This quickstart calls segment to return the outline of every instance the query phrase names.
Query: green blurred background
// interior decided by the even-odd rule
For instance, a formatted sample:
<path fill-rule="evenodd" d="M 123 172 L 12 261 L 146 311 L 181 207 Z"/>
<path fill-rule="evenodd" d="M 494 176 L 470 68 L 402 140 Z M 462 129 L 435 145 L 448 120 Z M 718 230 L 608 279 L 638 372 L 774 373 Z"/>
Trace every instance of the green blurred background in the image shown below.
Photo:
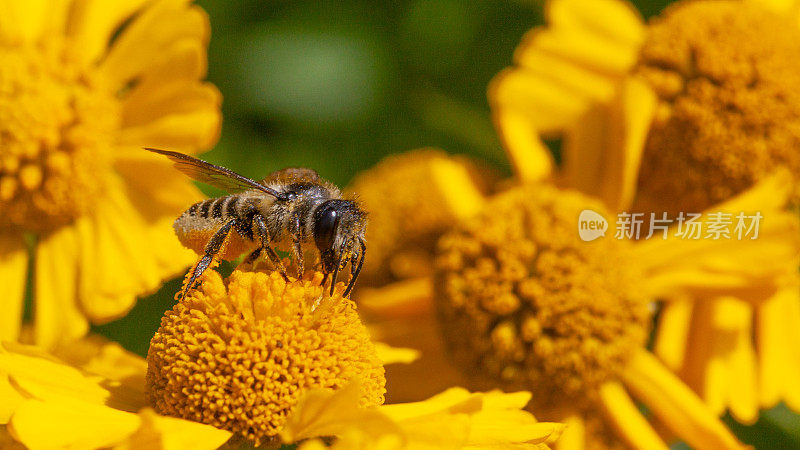
<path fill-rule="evenodd" d="M 224 96 L 222 136 L 217 146 L 202 157 L 257 179 L 274 170 L 290 166 L 308 166 L 342 187 L 359 171 L 368 168 L 387 155 L 422 147 L 438 147 L 452 153 L 467 153 L 488 161 L 508 175 L 511 171 L 493 129 L 485 93 L 488 82 L 501 69 L 510 65 L 514 48 L 528 29 L 543 23 L 543 3 L 536 0 L 402 0 L 320 1 L 196 0 L 209 14 L 213 32 L 209 49 L 209 78 Z M 93 329 L 143 356 L 164 312 L 173 306 L 172 296 L 181 286 L 177 278 L 153 295 L 142 299 L 131 313 L 123 319 Z M 781 406 L 765 413 L 756 425 L 745 427 L 728 420 L 741 439 L 760 448 L 800 448 L 800 419 Z M 645 18 L 659 13 L 669 0 L 634 1 Z"/>

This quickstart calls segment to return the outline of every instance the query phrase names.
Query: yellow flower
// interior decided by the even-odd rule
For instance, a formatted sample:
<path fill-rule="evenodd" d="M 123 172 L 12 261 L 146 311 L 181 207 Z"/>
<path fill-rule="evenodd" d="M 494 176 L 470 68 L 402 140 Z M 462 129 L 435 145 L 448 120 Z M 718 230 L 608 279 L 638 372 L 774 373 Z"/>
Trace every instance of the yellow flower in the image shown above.
<path fill-rule="evenodd" d="M 320 273 L 287 284 L 277 272 L 235 272 L 225 281 L 214 271 L 204 276 L 203 283 L 163 318 L 160 330 L 153 339 L 147 361 L 98 338 L 85 338 L 47 353 L 38 348 L 10 343 L 0 344 L 0 425 L 0 443 L 21 443 L 31 448 L 217 448 L 233 436 L 233 442 L 290 442 L 324 436 L 342 436 L 341 448 L 349 448 L 355 436 L 360 442 L 421 443 L 450 448 L 463 441 L 464 448 L 488 448 L 509 442 L 546 445 L 558 436 L 562 425 L 536 422 L 532 415 L 522 410 L 531 394 L 472 394 L 457 388 L 418 404 L 376 406 L 383 402 L 383 364 L 412 359 L 409 351 L 372 345 L 351 301 L 341 298 L 342 282 L 334 296 L 323 296 Z"/>
<path fill-rule="evenodd" d="M 645 349 L 649 321 L 648 300 L 651 293 L 661 288 L 661 277 L 678 267 L 653 265 L 637 244 L 608 237 L 584 243 L 577 234 L 577 218 L 586 208 L 607 216 L 603 204 L 580 193 L 536 184 L 513 188 L 489 201 L 483 211 L 458 226 L 439 241 L 434 301 L 449 355 L 476 386 L 497 386 L 507 389 L 531 389 L 534 395 L 534 410 L 548 420 L 581 423 L 588 419 L 601 422 L 566 429 L 565 439 L 582 440 L 576 432 L 585 427 L 586 441 L 574 444 L 575 449 L 593 445 L 611 430 L 631 447 L 665 448 L 664 442 L 632 399 L 640 400 L 652 414 L 651 419 L 664 425 L 693 448 L 736 448 L 741 445 L 692 391 Z M 703 252 L 680 255 L 702 257 Z"/>
<path fill-rule="evenodd" d="M 86 334 L 90 323 L 101 323 L 119 317 L 132 307 L 136 296 L 156 289 L 164 278 L 183 270 L 195 257 L 174 238 L 170 224 L 185 206 L 202 197 L 190 182 L 157 157 L 141 150 L 142 146 L 169 147 L 192 153 L 209 147 L 216 141 L 220 122 L 218 90 L 200 80 L 205 76 L 209 23 L 203 10 L 186 2 L 169 0 L 116 2 L 44 1 L 20 2 L 5 0 L 0 2 L 0 192 L 0 276 L 4 283 L 0 338 L 13 341 L 19 337 L 29 264 L 33 271 L 33 341 L 46 347 Z"/>
<path fill-rule="evenodd" d="M 726 295 L 747 293 L 764 298 L 783 286 L 787 260 L 798 255 L 798 241 L 786 238 L 798 232 L 796 217 L 782 210 L 789 190 L 789 177 L 781 175 L 766 180 L 746 194 L 716 208 L 720 211 L 763 211 L 767 217 L 758 240 L 744 241 L 706 240 L 679 242 L 657 239 L 633 243 L 608 236 L 590 243 L 579 240 L 577 229 L 579 212 L 587 208 L 609 216 L 604 204 L 585 195 L 539 184 L 516 187 L 472 207 L 480 212 L 455 224 L 453 230 L 440 240 L 436 276 L 407 279 L 381 287 L 361 287 L 356 298 L 380 341 L 420 349 L 422 358 L 409 366 L 387 368 L 388 396 L 393 401 L 418 399 L 444 386 L 467 382 L 481 389 L 496 387 L 532 390 L 535 411 L 545 419 L 570 423 L 561 442 L 568 449 L 622 440 L 634 446 L 665 446 L 630 396 L 645 403 L 654 416 L 691 445 L 702 448 L 736 447 L 739 443 L 690 389 L 644 349 L 648 319 L 647 300 L 678 290 L 687 294 Z M 439 187 L 455 193 L 475 190 L 454 179 Z M 462 370 L 456 370 L 440 360 L 450 355 Z M 749 261 L 747 265 L 730 263 L 734 254 Z M 440 326 L 445 336 L 446 351 L 439 335 Z"/>
<path fill-rule="evenodd" d="M 338 389 L 355 377 L 361 381 L 359 404 L 363 407 L 383 404 L 385 388 L 384 368 L 352 301 L 342 297 L 343 283 L 333 296 L 323 295 L 322 273 L 308 271 L 305 280 L 287 283 L 278 271 L 267 273 L 235 270 L 225 281 L 215 270 L 205 275 L 201 287 L 192 291 L 162 318 L 161 325 L 151 342 L 148 354 L 147 397 L 157 412 L 209 424 L 241 435 L 258 445 L 273 438 L 283 429 L 286 416 L 305 390 L 313 388 Z"/>
<path fill-rule="evenodd" d="M 800 374 L 798 347 L 785 344 L 796 341 L 800 323 L 797 266 L 797 237 L 791 217 L 784 212 L 787 196 L 797 200 L 797 183 L 781 175 L 756 187 L 782 166 L 797 174 L 800 164 L 794 149 L 800 141 L 797 52 L 800 39 L 798 5 L 793 2 L 678 2 L 646 26 L 629 4 L 615 0 L 596 1 L 556 0 L 547 3 L 548 27 L 532 31 L 515 52 L 516 65 L 497 76 L 488 90 L 497 126 L 520 181 L 534 181 L 551 176 L 558 184 L 601 198 L 612 213 L 633 207 L 647 211 L 699 211 L 762 212 L 766 223 L 782 223 L 771 237 L 762 241 L 721 243 L 655 239 L 636 246 L 644 265 L 663 270 L 651 294 L 666 301 L 660 315 L 654 352 L 699 393 L 716 414 L 729 410 L 739 421 L 754 422 L 760 407 L 770 407 L 782 400 L 800 411 L 800 389 L 790 381 Z M 557 169 L 541 139 L 560 137 L 563 165 Z M 707 245 L 704 258 L 688 258 L 699 253 Z"/>

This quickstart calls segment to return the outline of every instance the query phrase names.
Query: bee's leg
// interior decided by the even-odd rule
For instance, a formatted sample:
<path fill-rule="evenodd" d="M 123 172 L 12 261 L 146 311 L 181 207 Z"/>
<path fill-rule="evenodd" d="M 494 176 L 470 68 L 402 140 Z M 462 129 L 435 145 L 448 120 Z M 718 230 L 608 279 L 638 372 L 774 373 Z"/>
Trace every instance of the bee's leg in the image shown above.
<path fill-rule="evenodd" d="M 366 254 L 366 245 L 363 239 L 359 238 L 360 252 L 360 258 L 354 270 L 352 270 L 352 274 L 351 279 L 344 293 L 343 292 L 343 297 L 348 297 L 354 286 L 363 266 L 364 261 Z M 354 259 L 351 263 L 351 268 L 355 263 Z"/>
<path fill-rule="evenodd" d="M 250 260 L 250 256 L 253 256 L 254 253 L 258 252 L 254 259 L 260 256 L 261 251 L 266 251 L 268 256 L 275 267 L 277 267 L 285 281 L 289 281 L 286 270 L 279 256 L 271 246 L 269 236 L 264 219 L 261 215 L 256 215 L 253 217 L 253 221 L 261 242 L 261 247 L 253 252 L 247 259 Z"/>
<path fill-rule="evenodd" d="M 255 262 L 261 255 L 263 251 L 263 247 L 258 247 L 250 253 L 248 255 L 242 262 L 243 265 L 249 265 Z"/>
<path fill-rule="evenodd" d="M 328 273 L 324 273 L 323 278 L 320 285 L 321 286 L 324 288 L 325 285 L 330 274 Z"/>
<path fill-rule="evenodd" d="M 354 249 L 351 255 L 348 259 L 350 266 L 351 275 L 351 279 L 355 276 L 360 253 L 359 249 Z"/>
<path fill-rule="evenodd" d="M 204 251 L 204 255 L 194 268 L 192 274 L 181 295 L 180 300 L 184 298 L 193 287 L 197 280 L 211 264 L 215 257 L 219 254 L 222 249 L 226 239 L 236 221 L 232 220 L 223 225 L 219 230 L 217 230 L 206 245 Z"/>
<path fill-rule="evenodd" d="M 302 231 L 301 226 L 300 219 L 299 215 L 294 215 L 294 222 L 293 247 L 295 259 L 297 263 L 297 271 L 298 275 L 297 278 L 301 279 L 304 273 L 304 259 L 302 250 L 301 239 L 301 235 Z"/>

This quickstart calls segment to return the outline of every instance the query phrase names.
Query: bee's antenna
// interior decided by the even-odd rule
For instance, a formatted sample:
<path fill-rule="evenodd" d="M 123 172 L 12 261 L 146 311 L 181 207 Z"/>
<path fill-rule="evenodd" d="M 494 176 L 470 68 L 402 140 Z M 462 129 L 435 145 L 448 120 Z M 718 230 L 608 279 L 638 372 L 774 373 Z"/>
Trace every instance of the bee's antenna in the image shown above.
<path fill-rule="evenodd" d="M 359 275 L 364 263 L 366 250 L 366 245 L 363 239 L 359 238 L 359 242 L 361 249 L 361 254 L 359 259 L 358 264 L 353 272 L 349 283 L 344 293 L 343 292 L 343 297 L 348 297 Z"/>
<path fill-rule="evenodd" d="M 330 290 L 330 295 L 333 296 L 334 290 L 336 283 L 340 267 L 341 267 L 345 249 L 346 249 L 349 242 L 349 240 L 343 242 L 339 250 L 339 257 L 335 268 L 333 273 L 331 285 Z"/>

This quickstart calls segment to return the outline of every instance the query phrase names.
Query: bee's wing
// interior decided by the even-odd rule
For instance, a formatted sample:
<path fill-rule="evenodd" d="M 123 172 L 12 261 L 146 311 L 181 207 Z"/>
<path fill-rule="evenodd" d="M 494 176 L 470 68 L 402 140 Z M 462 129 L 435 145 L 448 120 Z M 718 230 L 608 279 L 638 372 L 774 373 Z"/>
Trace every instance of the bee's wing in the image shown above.
<path fill-rule="evenodd" d="M 231 193 L 254 189 L 264 192 L 277 198 L 281 195 L 274 190 L 262 184 L 234 172 L 226 168 L 208 163 L 199 159 L 177 152 L 148 148 L 144 148 L 146 150 L 166 156 L 173 161 L 176 168 L 193 179 L 225 190 Z"/>

